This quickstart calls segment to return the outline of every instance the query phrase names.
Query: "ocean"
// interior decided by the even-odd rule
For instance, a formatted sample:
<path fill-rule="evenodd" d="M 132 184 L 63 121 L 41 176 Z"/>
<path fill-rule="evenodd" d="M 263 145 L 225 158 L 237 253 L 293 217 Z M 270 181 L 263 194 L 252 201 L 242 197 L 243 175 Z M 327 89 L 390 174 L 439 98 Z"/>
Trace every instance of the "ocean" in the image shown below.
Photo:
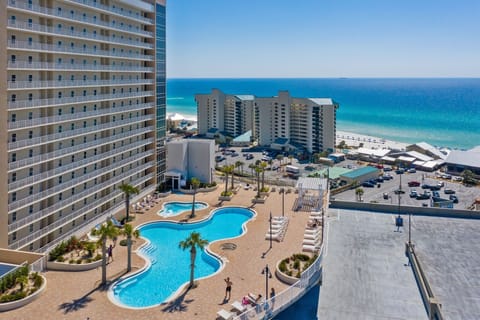
<path fill-rule="evenodd" d="M 197 113 L 194 95 L 198 93 L 209 93 L 213 87 L 230 94 L 251 94 L 259 96 L 276 96 L 279 90 L 288 90 L 294 97 L 331 98 L 339 103 L 340 107 L 337 112 L 337 130 L 369 135 L 401 142 L 412 143 L 424 141 L 436 146 L 463 149 L 468 149 L 480 144 L 480 78 L 469 79 L 459 78 L 423 79 L 387 78 L 388 79 L 352 78 L 290 79 L 286 78 L 276 79 L 167 79 L 167 113 L 179 113 L 187 117 L 196 117 Z"/>

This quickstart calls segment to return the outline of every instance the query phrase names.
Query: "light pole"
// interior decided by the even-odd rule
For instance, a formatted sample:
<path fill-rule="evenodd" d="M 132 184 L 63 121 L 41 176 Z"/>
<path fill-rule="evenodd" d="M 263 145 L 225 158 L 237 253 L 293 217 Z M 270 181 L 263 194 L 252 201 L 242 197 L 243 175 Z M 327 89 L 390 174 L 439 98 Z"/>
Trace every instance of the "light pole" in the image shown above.
<path fill-rule="evenodd" d="M 270 229 L 269 228 L 270 232 L 269 230 L 270 234 L 270 249 L 272 249 L 272 214 L 270 210 L 270 215 L 269 219 Z"/>
<path fill-rule="evenodd" d="M 284 217 L 284 199 L 285 189 L 283 188 L 281 188 L 282 198 L 282 217 Z"/>
<path fill-rule="evenodd" d="M 262 270 L 261 274 L 263 275 L 264 273 L 265 277 L 265 287 L 266 285 L 265 292 L 265 300 L 268 300 L 268 279 L 273 277 L 272 276 L 272 275 L 269 268 L 268 263 Z"/>

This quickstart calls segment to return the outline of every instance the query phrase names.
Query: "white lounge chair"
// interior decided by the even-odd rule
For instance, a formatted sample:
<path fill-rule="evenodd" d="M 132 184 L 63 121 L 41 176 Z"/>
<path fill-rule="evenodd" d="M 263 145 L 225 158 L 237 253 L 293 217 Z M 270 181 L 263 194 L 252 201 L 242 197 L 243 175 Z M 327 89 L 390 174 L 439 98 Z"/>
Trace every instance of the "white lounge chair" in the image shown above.
<path fill-rule="evenodd" d="M 322 234 L 304 234 L 304 239 L 307 240 L 312 240 L 319 239 L 321 235 Z"/>
<path fill-rule="evenodd" d="M 313 229 L 307 228 L 306 227 L 304 234 L 317 234 L 321 232 L 321 229 L 317 228 L 311 228 Z"/>
<path fill-rule="evenodd" d="M 222 309 L 218 311 L 217 314 L 219 317 L 225 320 L 229 320 L 233 319 L 233 318 L 236 314 L 231 312 L 224 309 Z"/>
<path fill-rule="evenodd" d="M 319 245 L 320 241 L 320 238 L 316 238 L 314 239 L 304 239 L 302 244 L 305 245 Z"/>
<path fill-rule="evenodd" d="M 319 250 L 320 248 L 319 246 L 315 245 L 303 245 L 302 248 L 303 251 L 306 252 L 314 252 Z"/>
<path fill-rule="evenodd" d="M 242 303 L 238 301 L 234 301 L 231 305 L 233 308 L 234 309 L 241 313 L 245 312 L 247 310 L 247 306 L 242 304 Z"/>

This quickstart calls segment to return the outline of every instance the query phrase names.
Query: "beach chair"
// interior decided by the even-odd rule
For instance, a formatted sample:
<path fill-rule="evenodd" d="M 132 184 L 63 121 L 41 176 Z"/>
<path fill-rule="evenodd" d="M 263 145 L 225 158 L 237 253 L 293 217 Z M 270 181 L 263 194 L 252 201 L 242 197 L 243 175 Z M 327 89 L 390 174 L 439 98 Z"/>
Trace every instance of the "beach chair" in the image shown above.
<path fill-rule="evenodd" d="M 304 234 L 304 239 L 307 240 L 312 240 L 320 238 L 320 233 L 315 233 L 317 234 Z"/>
<path fill-rule="evenodd" d="M 217 312 L 217 316 L 225 320 L 229 320 L 233 319 L 233 318 L 236 314 L 226 310 L 224 309 L 222 309 Z"/>
<path fill-rule="evenodd" d="M 302 251 L 307 252 L 316 252 L 321 248 L 317 245 L 303 245 L 302 247 Z"/>
<path fill-rule="evenodd" d="M 247 309 L 247 305 L 242 304 L 240 301 L 234 301 L 231 305 L 233 309 L 234 309 L 241 313 L 245 312 Z"/>
<path fill-rule="evenodd" d="M 123 225 L 113 216 L 111 216 L 110 219 L 115 227 L 122 228 L 123 228 Z"/>

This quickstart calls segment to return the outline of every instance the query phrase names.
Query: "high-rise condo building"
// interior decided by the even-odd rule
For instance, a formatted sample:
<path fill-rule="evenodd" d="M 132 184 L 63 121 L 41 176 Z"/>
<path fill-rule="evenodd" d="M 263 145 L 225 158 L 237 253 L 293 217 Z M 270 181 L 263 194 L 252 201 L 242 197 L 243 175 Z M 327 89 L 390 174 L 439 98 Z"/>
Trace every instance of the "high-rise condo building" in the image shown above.
<path fill-rule="evenodd" d="M 211 129 L 216 129 L 233 138 L 251 129 L 253 138 L 262 146 L 272 146 L 276 148 L 299 148 L 311 153 L 319 153 L 325 151 L 333 150 L 335 146 L 336 126 L 336 111 L 340 105 L 329 98 L 299 98 L 291 97 L 288 91 L 280 91 L 277 97 L 257 97 L 250 95 L 234 95 L 226 94 L 214 88 L 210 94 L 196 94 L 199 134 L 204 135 Z"/>
<path fill-rule="evenodd" d="M 0 128 L 0 191 L 0 247 L 45 252 L 66 237 L 86 233 L 91 227 L 124 208 L 124 196 L 118 187 L 123 183 L 130 184 L 141 189 L 140 197 L 154 191 L 158 182 L 162 181 L 165 165 L 165 0 L 5 0 L 2 8 L 5 12 L 0 20 L 2 32 L 0 54 L 1 91 Z"/>

